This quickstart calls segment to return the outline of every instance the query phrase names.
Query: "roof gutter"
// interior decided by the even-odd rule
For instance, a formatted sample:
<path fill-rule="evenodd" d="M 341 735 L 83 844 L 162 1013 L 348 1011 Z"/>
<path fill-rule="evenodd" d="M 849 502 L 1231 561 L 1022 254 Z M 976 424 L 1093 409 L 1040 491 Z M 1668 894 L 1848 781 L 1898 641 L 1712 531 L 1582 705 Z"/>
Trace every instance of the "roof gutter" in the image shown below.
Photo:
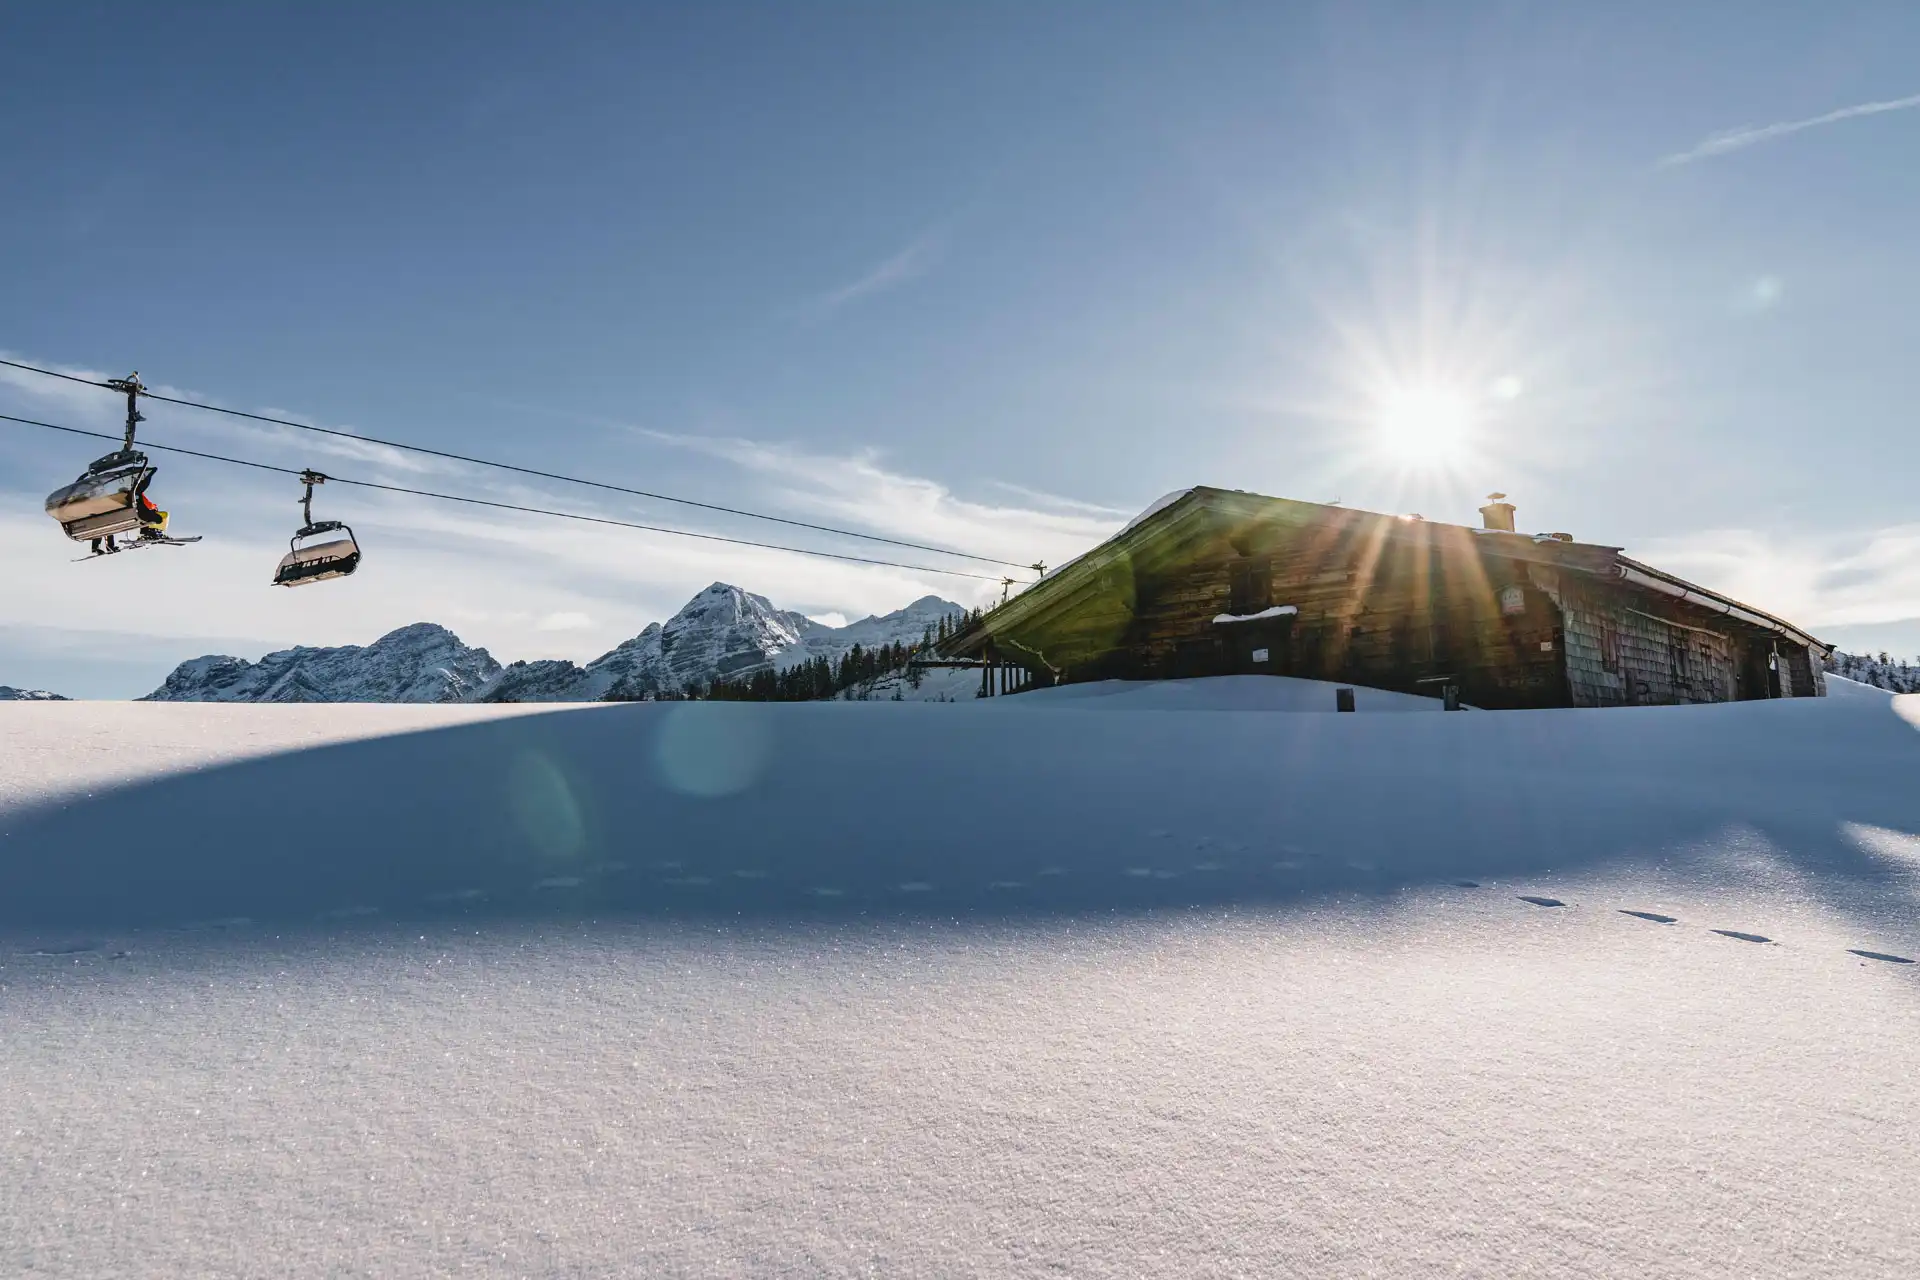
<path fill-rule="evenodd" d="M 1653 590 L 1685 602 L 1723 615 L 1745 624 L 1783 636 L 1822 652 L 1829 652 L 1831 647 L 1790 625 L 1679 581 L 1666 578 L 1636 566 L 1621 556 L 1616 572 L 1622 580 Z"/>

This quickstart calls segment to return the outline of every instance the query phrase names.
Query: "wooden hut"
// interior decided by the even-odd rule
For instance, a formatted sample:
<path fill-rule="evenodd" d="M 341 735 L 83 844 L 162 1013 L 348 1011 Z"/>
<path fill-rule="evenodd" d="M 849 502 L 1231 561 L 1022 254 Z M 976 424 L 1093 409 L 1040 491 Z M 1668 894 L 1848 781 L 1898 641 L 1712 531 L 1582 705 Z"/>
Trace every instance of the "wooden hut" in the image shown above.
<path fill-rule="evenodd" d="M 1005 689 L 1110 678 L 1146 679 L 1240 673 L 1290 675 L 1438 696 L 1450 688 L 1467 704 L 1488 708 L 1672 704 L 1825 695 L 1822 662 L 1831 648 L 1783 619 L 1630 559 L 1619 548 L 1576 542 L 1569 535 L 1516 533 L 1512 505 L 1493 494 L 1477 528 L 1203 487 L 1178 495 L 1099 546 L 987 614 L 944 646 L 948 657 L 1007 669 L 982 687 Z"/>

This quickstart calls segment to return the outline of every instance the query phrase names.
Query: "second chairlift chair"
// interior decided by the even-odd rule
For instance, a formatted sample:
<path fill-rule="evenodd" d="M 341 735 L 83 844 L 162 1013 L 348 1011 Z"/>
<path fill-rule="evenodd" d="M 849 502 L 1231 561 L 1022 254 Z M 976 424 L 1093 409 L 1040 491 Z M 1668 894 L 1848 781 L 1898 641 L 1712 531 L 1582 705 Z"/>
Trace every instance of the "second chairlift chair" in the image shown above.
<path fill-rule="evenodd" d="M 313 488 L 327 479 L 323 474 L 308 469 L 299 476 L 305 488 L 302 504 L 305 522 L 290 541 L 290 550 L 279 562 L 273 581 L 274 586 L 297 586 L 350 575 L 358 568 L 361 554 L 351 528 L 337 520 L 314 522 L 311 513 Z M 310 540 L 328 532 L 343 535 L 319 543 Z"/>

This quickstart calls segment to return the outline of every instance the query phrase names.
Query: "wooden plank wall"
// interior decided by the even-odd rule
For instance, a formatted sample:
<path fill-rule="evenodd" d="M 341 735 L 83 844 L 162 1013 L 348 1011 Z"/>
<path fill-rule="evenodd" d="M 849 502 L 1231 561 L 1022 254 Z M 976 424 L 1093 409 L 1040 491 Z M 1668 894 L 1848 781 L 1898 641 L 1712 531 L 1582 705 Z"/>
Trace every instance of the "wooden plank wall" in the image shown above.
<path fill-rule="evenodd" d="M 1513 548 L 1448 525 L 1383 533 L 1377 520 L 1351 519 L 1312 524 L 1201 522 L 1153 550 L 1151 562 L 1118 561 L 1069 608 L 1054 613 L 1048 629 L 1008 635 L 1068 680 L 1172 677 L 1242 671 L 1344 681 L 1439 696 L 1439 677 L 1457 685 L 1469 704 L 1492 708 L 1703 703 L 1767 695 L 1767 656 L 1779 646 L 1782 694 L 1804 697 L 1818 692 L 1818 663 L 1767 632 L 1668 599 L 1541 563 L 1531 547 Z M 1298 614 L 1289 619 L 1215 626 L 1215 615 L 1252 613 L 1272 605 L 1293 605 Z M 1501 594 L 1513 587 L 1521 592 L 1516 611 L 1502 611 Z M 1270 655 L 1252 666 L 1254 652 Z"/>
<path fill-rule="evenodd" d="M 1123 654 L 1114 654 L 1105 667 L 1111 673 L 1153 678 L 1243 669 L 1353 682 L 1438 696 L 1441 676 L 1458 685 L 1467 701 L 1487 707 L 1561 705 L 1567 700 L 1559 650 L 1558 614 L 1549 598 L 1528 583 L 1521 565 L 1484 562 L 1473 544 L 1459 540 L 1389 541 L 1353 531 L 1319 528 L 1275 530 L 1254 539 L 1223 532 L 1185 549 L 1169 572 L 1141 575 Z M 1213 625 L 1216 614 L 1255 612 L 1270 605 L 1291 605 L 1299 612 L 1289 623 Z M 1252 599 L 1233 600 L 1232 581 L 1251 562 L 1268 586 Z M 1502 614 L 1498 592 L 1511 584 L 1525 588 L 1525 606 L 1517 615 Z M 1262 668 L 1235 662 L 1239 649 L 1268 648 L 1273 658 Z M 1247 627 L 1260 638 L 1237 646 Z"/>

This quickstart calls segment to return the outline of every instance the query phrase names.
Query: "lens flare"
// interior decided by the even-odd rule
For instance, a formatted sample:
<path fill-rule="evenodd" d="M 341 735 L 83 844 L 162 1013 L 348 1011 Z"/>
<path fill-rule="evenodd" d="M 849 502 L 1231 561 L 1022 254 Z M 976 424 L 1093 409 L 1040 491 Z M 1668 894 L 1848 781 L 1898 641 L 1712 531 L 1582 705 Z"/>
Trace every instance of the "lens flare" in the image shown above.
<path fill-rule="evenodd" d="M 760 778 L 772 755 L 771 718 L 763 708 L 752 703 L 694 702 L 675 705 L 664 717 L 654 743 L 655 759 L 664 782 L 674 790 L 695 797 L 716 798 L 746 790 Z"/>
<path fill-rule="evenodd" d="M 510 766 L 507 791 L 509 806 L 520 831 L 534 848 L 549 858 L 572 858 L 581 851 L 586 830 L 579 803 L 564 771 L 544 753 L 526 751 L 516 755 Z"/>

